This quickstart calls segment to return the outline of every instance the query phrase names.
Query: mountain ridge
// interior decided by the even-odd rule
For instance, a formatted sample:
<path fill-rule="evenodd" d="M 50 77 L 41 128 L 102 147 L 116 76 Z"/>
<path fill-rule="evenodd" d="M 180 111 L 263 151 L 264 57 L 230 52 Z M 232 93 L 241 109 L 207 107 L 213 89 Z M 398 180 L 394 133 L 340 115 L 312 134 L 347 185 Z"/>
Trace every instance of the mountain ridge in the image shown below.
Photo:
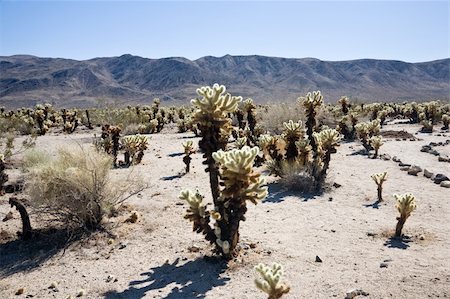
<path fill-rule="evenodd" d="M 206 56 L 193 60 L 181 57 L 171 57 L 156 59 L 145 58 L 128 54 L 114 57 L 99 57 L 86 60 L 40 57 L 29 55 L 0 56 L 0 105 L 12 108 L 32 106 L 37 103 L 50 102 L 62 107 L 83 107 L 96 105 L 97 99 L 115 100 L 120 104 L 150 103 L 155 96 L 166 102 L 185 104 L 196 96 L 195 91 L 198 87 L 215 83 L 224 84 L 232 94 L 253 98 L 258 103 L 281 101 L 287 102 L 292 101 L 311 90 L 321 90 L 327 102 L 334 102 L 341 96 L 345 95 L 355 99 L 370 101 L 399 101 L 412 100 L 421 101 L 435 99 L 450 100 L 450 58 L 424 62 L 413 63 L 396 60 L 360 59 L 341 61 L 325 61 L 314 58 L 288 58 L 253 55 L 227 55 L 220 57 Z"/>

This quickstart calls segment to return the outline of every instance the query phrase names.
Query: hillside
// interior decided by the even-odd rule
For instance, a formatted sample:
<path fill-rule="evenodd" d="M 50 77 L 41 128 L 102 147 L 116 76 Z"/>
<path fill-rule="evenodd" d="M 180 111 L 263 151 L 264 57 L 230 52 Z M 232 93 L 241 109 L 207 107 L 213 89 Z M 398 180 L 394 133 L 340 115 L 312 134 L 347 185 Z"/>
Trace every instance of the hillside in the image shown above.
<path fill-rule="evenodd" d="M 321 90 L 327 101 L 334 102 L 343 94 L 352 98 L 369 101 L 398 101 L 411 100 L 450 99 L 450 59 L 446 59 L 420 63 L 408 63 L 399 61 L 366 59 L 347 61 L 323 61 L 311 58 L 294 59 L 258 56 L 231 56 L 217 57 L 207 56 L 193 61 L 178 57 L 155 59 L 150 59 L 129 55 L 80 61 L 56 58 L 45 58 L 23 55 L 0 57 L 0 105 L 10 108 L 33 105 L 42 102 L 51 102 L 59 106 L 94 106 L 99 98 L 121 104 L 148 103 L 155 97 L 176 103 L 185 103 L 195 96 L 195 89 L 203 85 L 211 85 L 215 82 L 226 85 L 231 93 L 245 97 L 253 97 L 258 103 L 278 101 L 292 101 L 309 91 Z"/>

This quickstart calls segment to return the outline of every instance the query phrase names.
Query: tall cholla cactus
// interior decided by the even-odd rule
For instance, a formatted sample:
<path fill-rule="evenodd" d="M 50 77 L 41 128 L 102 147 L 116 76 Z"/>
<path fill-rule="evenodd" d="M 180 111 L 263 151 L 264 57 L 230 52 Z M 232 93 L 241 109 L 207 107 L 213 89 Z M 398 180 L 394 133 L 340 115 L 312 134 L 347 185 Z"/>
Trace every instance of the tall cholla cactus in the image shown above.
<path fill-rule="evenodd" d="M 290 287 L 280 282 L 282 278 L 283 274 L 283 268 L 281 264 L 275 263 L 272 264 L 272 268 L 261 263 L 254 268 L 262 277 L 262 279 L 260 278 L 255 279 L 255 283 L 258 289 L 263 291 L 269 295 L 268 299 L 276 299 L 281 298 L 285 294 L 286 294 L 290 291 Z"/>
<path fill-rule="evenodd" d="M 320 188 L 325 180 L 327 171 L 329 167 L 330 162 L 332 153 L 336 153 L 336 147 L 339 146 L 339 142 L 342 137 L 337 130 L 333 129 L 326 129 L 314 134 L 313 135 L 317 145 L 317 151 L 313 160 L 312 170 L 312 174 L 315 179 L 316 190 L 320 189 Z"/>
<path fill-rule="evenodd" d="M 239 225 L 241 220 L 245 221 L 245 214 L 247 210 L 246 204 L 247 200 L 255 204 L 267 196 L 267 187 L 263 187 L 264 181 L 260 178 L 260 174 L 253 172 L 253 166 L 254 160 L 259 151 L 257 147 L 252 148 L 245 146 L 240 150 L 236 149 L 226 152 L 220 150 L 213 154 L 213 158 L 220 166 L 223 189 L 220 191 L 220 195 L 215 203 L 213 212 L 206 211 L 201 202 L 203 198 L 199 193 L 195 195 L 190 191 L 183 191 L 180 196 L 181 199 L 188 201 L 190 208 L 186 217 L 194 222 L 194 231 L 203 233 L 208 241 L 216 244 L 216 248 L 225 258 L 229 259 L 236 255 L 236 249 L 239 239 Z M 210 215 L 215 219 L 214 229 L 209 225 Z"/>
<path fill-rule="evenodd" d="M 341 106 L 343 114 L 346 115 L 348 113 L 349 109 L 349 104 L 350 104 L 349 100 L 347 96 L 345 96 L 341 97 L 338 101 L 338 102 Z"/>
<path fill-rule="evenodd" d="M 410 193 L 406 193 L 402 195 L 398 195 L 394 194 L 394 198 L 395 197 L 397 201 L 397 205 L 396 206 L 400 214 L 400 217 L 397 217 L 398 222 L 396 226 L 395 237 L 401 237 L 404 224 L 406 220 L 416 208 L 415 197 Z"/>
<path fill-rule="evenodd" d="M 236 110 L 242 97 L 231 96 L 229 93 L 225 93 L 226 89 L 223 85 L 214 84 L 213 87 L 205 86 L 197 89 L 197 94 L 202 97 L 190 100 L 196 109 L 192 116 L 192 122 L 196 124 L 201 133 L 202 138 L 199 142 L 199 148 L 203 151 L 205 160 L 207 167 L 206 171 L 210 174 L 210 183 L 214 204 L 217 205 L 218 201 L 219 193 L 218 176 L 219 178 L 218 170 L 212 155 L 216 151 L 225 149 L 227 143 L 232 130 L 231 119 L 227 116 Z"/>
<path fill-rule="evenodd" d="M 304 136 L 304 130 L 302 127 L 302 121 L 296 122 L 291 121 L 293 120 L 289 120 L 289 122 L 284 122 L 283 125 L 284 126 L 283 137 L 285 140 L 287 145 L 286 146 L 286 159 L 289 160 L 293 160 L 299 155 L 298 150 L 296 144 L 297 141 L 301 140 Z"/>
<path fill-rule="evenodd" d="M 378 157 L 378 153 L 379 149 L 384 143 L 381 136 L 377 135 L 378 136 L 373 136 L 369 139 L 369 143 L 372 148 L 373 148 L 375 152 L 374 153 L 373 159 L 375 159 Z"/>
<path fill-rule="evenodd" d="M 184 152 L 185 156 L 183 158 L 183 162 L 185 163 L 186 167 L 186 173 L 189 173 L 190 169 L 190 163 L 192 158 L 190 156 L 194 151 L 193 145 L 193 141 L 189 140 L 190 141 L 187 141 L 182 144 L 184 148 Z"/>
<path fill-rule="evenodd" d="M 313 136 L 313 132 L 315 131 L 316 127 L 316 120 L 315 118 L 317 113 L 317 109 L 323 105 L 323 97 L 320 91 L 315 91 L 312 93 L 309 91 L 305 97 L 300 97 L 299 100 L 306 110 L 306 117 L 307 119 L 305 125 L 307 129 L 307 134 L 312 148 L 314 152 L 317 150 L 317 146 Z"/>
<path fill-rule="evenodd" d="M 255 138 L 258 137 L 255 131 L 256 123 L 256 118 L 255 111 L 256 107 L 254 103 L 253 104 L 253 99 L 249 98 L 243 102 L 244 108 L 244 109 L 247 113 L 247 120 L 249 129 L 251 134 L 250 133 L 249 138 L 253 143 L 257 143 L 256 142 Z"/>
<path fill-rule="evenodd" d="M 382 186 L 385 180 L 386 182 L 387 178 L 387 173 L 386 171 L 384 172 L 371 175 L 371 177 L 375 182 L 377 185 L 377 200 L 378 202 L 382 202 L 383 201 L 382 196 Z"/>

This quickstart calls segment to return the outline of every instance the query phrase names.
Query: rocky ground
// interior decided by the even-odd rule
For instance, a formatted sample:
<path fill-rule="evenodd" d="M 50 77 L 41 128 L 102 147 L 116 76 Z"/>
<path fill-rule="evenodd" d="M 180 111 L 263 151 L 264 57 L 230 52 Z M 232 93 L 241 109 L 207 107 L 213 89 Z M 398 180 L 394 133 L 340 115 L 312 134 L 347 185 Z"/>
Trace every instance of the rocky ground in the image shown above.
<path fill-rule="evenodd" d="M 284 280 L 292 289 L 285 298 L 345 298 L 347 292 L 356 289 L 362 298 L 450 298 L 450 227 L 448 223 L 450 211 L 450 189 L 433 181 L 438 173 L 450 177 L 450 166 L 445 155 L 450 155 L 450 134 L 435 132 L 431 134 L 418 133 L 419 125 L 389 124 L 383 130 L 410 132 L 411 136 L 396 135 L 386 136 L 378 160 L 358 153 L 363 147 L 357 142 L 343 142 L 332 158 L 328 179 L 331 186 L 322 195 L 302 194 L 286 189 L 273 177 L 267 177 L 269 196 L 256 206 L 249 204 L 247 219 L 241 226 L 241 253 L 239 258 L 226 264 L 211 255 L 211 246 L 199 235 L 193 232 L 191 224 L 182 218 L 187 206 L 177 198 L 184 188 L 198 189 L 209 198 L 208 176 L 203 170 L 201 153 L 193 154 L 191 173 L 184 175 L 181 143 L 186 140 L 199 141 L 190 133 L 180 134 L 171 129 L 152 136 L 142 164 L 126 169 L 113 169 L 114 176 L 123 177 L 129 174 L 140 177 L 149 187 L 131 198 L 118 216 L 104 220 L 107 231 L 58 243 L 57 233 L 26 242 L 17 239 L 15 232 L 20 229 L 20 216 L 7 204 L 10 193 L 0 199 L 0 219 L 13 210 L 13 218 L 0 223 L 0 298 L 64 298 L 80 296 L 88 298 L 266 298 L 265 294 L 255 288 L 253 281 L 256 276 L 254 266 L 261 262 L 266 263 L 278 262 L 285 266 Z M 393 195 L 411 192 L 416 196 L 417 208 L 406 222 L 404 232 L 407 237 L 401 240 L 391 238 L 396 222 L 397 212 Z M 70 135 L 46 135 L 38 138 L 36 147 L 51 151 L 63 144 L 92 143 L 92 131 Z M 369 176 L 384 171 L 389 173 L 382 192 L 386 202 L 375 204 L 377 198 L 376 185 Z M 139 214 L 137 223 L 125 222 L 133 210 Z M 39 219 L 31 215 L 32 225 L 39 227 Z M 20 175 L 19 170 L 10 170 L 13 179 Z M 14 294 L 23 287 L 23 294 Z"/>

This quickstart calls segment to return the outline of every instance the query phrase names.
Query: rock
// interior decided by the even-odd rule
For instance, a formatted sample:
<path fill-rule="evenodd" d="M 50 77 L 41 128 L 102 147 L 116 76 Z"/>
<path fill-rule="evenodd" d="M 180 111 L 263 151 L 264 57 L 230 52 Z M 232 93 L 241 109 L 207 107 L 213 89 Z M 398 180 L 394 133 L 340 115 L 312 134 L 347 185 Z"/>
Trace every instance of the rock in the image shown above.
<path fill-rule="evenodd" d="M 380 268 L 387 268 L 388 267 L 388 263 L 384 262 L 381 262 L 380 264 Z"/>
<path fill-rule="evenodd" d="M 351 299 L 355 298 L 355 297 L 360 295 L 364 296 L 368 296 L 370 294 L 362 290 L 358 289 L 353 289 L 351 290 L 346 292 L 346 296 L 345 299 Z"/>
<path fill-rule="evenodd" d="M 191 252 L 199 252 L 200 250 L 200 248 L 198 246 L 194 245 L 189 247 L 188 246 L 188 251 Z"/>
<path fill-rule="evenodd" d="M 119 242 L 118 249 L 120 250 L 126 248 L 127 245 L 126 244 L 121 242 L 120 244 Z"/>
<path fill-rule="evenodd" d="M 85 291 L 84 289 L 80 289 L 77 294 L 76 297 L 80 297 L 84 296 L 86 292 Z"/>
<path fill-rule="evenodd" d="M 51 289 L 57 289 L 58 285 L 56 281 L 53 281 L 48 288 Z"/>
<path fill-rule="evenodd" d="M 431 178 L 433 175 L 434 174 L 426 169 L 424 169 L 424 176 L 427 178 Z"/>
<path fill-rule="evenodd" d="M 440 184 L 440 186 L 446 188 L 450 188 L 450 181 L 442 181 Z"/>
<path fill-rule="evenodd" d="M 112 282 L 117 282 L 118 280 L 115 276 L 111 275 L 108 275 L 107 279 L 106 280 L 107 283 Z"/>
<path fill-rule="evenodd" d="M 410 166 L 404 166 L 406 167 L 401 167 L 400 170 L 403 171 L 408 171 L 410 168 Z"/>
<path fill-rule="evenodd" d="M 320 257 L 316 255 L 315 262 L 323 263 L 322 262 L 322 261 Z"/>
<path fill-rule="evenodd" d="M 14 218 L 14 216 L 11 210 L 10 212 L 8 212 L 5 216 L 2 221 L 5 222 Z"/>
<path fill-rule="evenodd" d="M 434 183 L 439 184 L 444 181 L 448 181 L 450 180 L 446 175 L 440 174 L 436 174 L 433 179 Z"/>
<path fill-rule="evenodd" d="M 404 163 L 400 161 L 399 165 L 400 167 L 409 166 L 407 167 L 411 166 L 411 164 L 405 163 Z"/>
<path fill-rule="evenodd" d="M 441 154 L 438 158 L 438 161 L 441 162 L 450 162 L 450 158 L 446 155 Z"/>
<path fill-rule="evenodd" d="M 25 289 L 24 288 L 20 288 L 16 291 L 15 295 L 22 295 L 24 293 Z"/>
<path fill-rule="evenodd" d="M 429 151 L 428 152 L 428 153 L 433 155 L 438 156 L 440 155 L 439 152 L 433 149 Z"/>
<path fill-rule="evenodd" d="M 436 146 L 439 144 L 435 142 L 430 142 L 429 145 L 431 147 Z"/>
<path fill-rule="evenodd" d="M 340 188 L 342 185 L 338 183 L 334 182 L 333 185 L 333 187 L 338 188 Z"/>
<path fill-rule="evenodd" d="M 422 170 L 419 166 L 415 165 L 411 167 L 410 168 L 407 173 L 410 175 L 418 176 L 417 175 L 417 173 L 422 172 Z"/>
<path fill-rule="evenodd" d="M 426 145 L 422 146 L 422 147 L 420 151 L 423 152 L 427 152 L 431 150 L 432 149 L 430 145 Z"/>
<path fill-rule="evenodd" d="M 384 155 L 383 153 L 380 157 L 381 159 L 386 161 L 391 160 L 391 156 L 390 155 L 385 153 Z"/>
<path fill-rule="evenodd" d="M 396 156 L 395 156 L 391 159 L 395 162 L 400 163 L 401 162 L 399 158 Z"/>

